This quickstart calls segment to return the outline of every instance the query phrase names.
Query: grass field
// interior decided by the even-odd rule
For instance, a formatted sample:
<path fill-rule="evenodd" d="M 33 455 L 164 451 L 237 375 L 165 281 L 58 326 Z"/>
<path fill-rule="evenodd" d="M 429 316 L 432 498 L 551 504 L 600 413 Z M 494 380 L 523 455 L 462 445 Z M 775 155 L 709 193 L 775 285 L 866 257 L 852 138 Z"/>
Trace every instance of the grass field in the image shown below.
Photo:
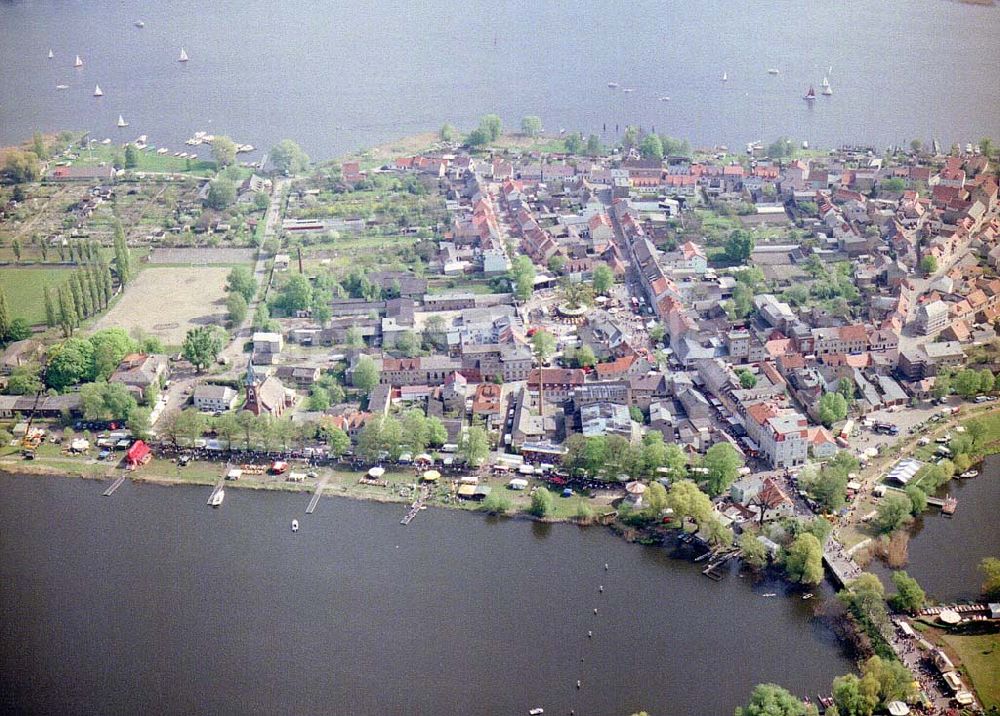
<path fill-rule="evenodd" d="M 132 169 L 138 172 L 183 173 L 201 176 L 212 176 L 216 169 L 215 161 L 205 160 L 211 156 L 211 147 L 203 145 L 193 149 L 189 147 L 171 149 L 171 154 L 161 155 L 150 149 L 137 152 L 137 166 Z M 80 152 L 74 164 L 80 166 L 95 166 L 112 162 L 116 155 L 123 153 L 123 149 L 117 144 L 105 145 L 94 143 L 86 150 Z M 199 153 L 199 158 L 191 160 L 172 156 L 172 151 L 183 151 Z"/>
<path fill-rule="evenodd" d="M 183 268 L 149 266 L 127 288 L 124 295 L 96 325 L 95 329 L 120 327 L 128 331 L 138 327 L 148 334 L 159 338 L 167 345 L 180 345 L 189 329 L 208 324 L 223 324 L 226 316 L 224 287 L 229 268 L 221 267 Z"/>
<path fill-rule="evenodd" d="M 39 324 L 45 321 L 44 286 L 56 288 L 70 276 L 72 272 L 61 269 L 13 268 L 1 268 L 0 273 L 0 285 L 3 289 L 12 318 L 23 318 L 31 324 Z"/>
<path fill-rule="evenodd" d="M 963 635 L 945 634 L 942 639 L 960 656 L 962 669 L 966 672 L 982 702 L 985 709 L 1000 707 L 1000 633 L 976 635 Z"/>

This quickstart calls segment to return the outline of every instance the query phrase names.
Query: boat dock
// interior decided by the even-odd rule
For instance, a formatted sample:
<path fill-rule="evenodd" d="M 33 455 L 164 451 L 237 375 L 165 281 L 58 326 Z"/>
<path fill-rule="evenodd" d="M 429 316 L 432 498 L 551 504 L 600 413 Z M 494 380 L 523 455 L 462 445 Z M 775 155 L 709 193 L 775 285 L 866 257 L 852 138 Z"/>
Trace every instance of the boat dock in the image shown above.
<path fill-rule="evenodd" d="M 401 520 L 400 525 L 408 525 L 423 508 L 429 493 L 425 486 L 424 488 L 421 488 L 421 494 L 411 505 L 410 509 L 407 513 Z"/>
<path fill-rule="evenodd" d="M 206 504 L 211 506 L 214 498 L 217 493 L 222 490 L 225 482 L 225 478 L 223 475 L 218 481 L 213 488 L 211 493 Z"/>
<path fill-rule="evenodd" d="M 102 496 L 109 497 L 126 481 L 127 477 L 126 475 L 120 475 L 102 494 Z"/>
<path fill-rule="evenodd" d="M 312 514 L 317 506 L 322 493 L 327 483 L 328 478 L 323 477 L 317 484 L 311 499 L 306 509 L 306 514 Z"/>
<path fill-rule="evenodd" d="M 723 578 L 724 572 L 720 569 L 732 559 L 737 558 L 742 554 L 742 550 L 738 548 L 731 548 L 723 551 L 714 553 L 707 566 L 701 573 L 714 581 L 719 581 Z"/>

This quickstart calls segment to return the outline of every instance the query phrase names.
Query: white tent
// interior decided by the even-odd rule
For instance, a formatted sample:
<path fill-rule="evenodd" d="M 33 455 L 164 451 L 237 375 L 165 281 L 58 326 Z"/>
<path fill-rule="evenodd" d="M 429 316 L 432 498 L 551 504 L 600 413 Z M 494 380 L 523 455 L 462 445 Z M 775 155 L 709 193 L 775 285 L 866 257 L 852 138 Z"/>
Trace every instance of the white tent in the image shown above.
<path fill-rule="evenodd" d="M 369 468 L 368 472 L 368 476 L 374 478 L 381 478 L 385 473 L 385 469 L 379 466 Z"/>

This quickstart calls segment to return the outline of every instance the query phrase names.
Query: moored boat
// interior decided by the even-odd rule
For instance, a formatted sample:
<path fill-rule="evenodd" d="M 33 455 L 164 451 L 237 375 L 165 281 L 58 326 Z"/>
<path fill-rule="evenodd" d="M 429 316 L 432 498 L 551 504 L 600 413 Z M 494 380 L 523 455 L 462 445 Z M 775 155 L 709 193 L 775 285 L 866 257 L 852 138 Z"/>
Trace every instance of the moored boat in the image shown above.
<path fill-rule="evenodd" d="M 960 478 L 973 478 L 978 476 L 979 474 L 978 470 L 969 470 L 964 472 L 959 475 Z"/>
<path fill-rule="evenodd" d="M 221 488 L 213 494 L 210 501 L 210 505 L 213 507 L 217 507 L 221 505 L 224 499 L 225 495 L 225 490 Z"/>
<path fill-rule="evenodd" d="M 292 532 L 297 532 L 299 529 L 299 524 L 297 520 L 293 519 L 291 522 L 291 528 Z"/>
<path fill-rule="evenodd" d="M 811 84 L 806 94 L 804 95 L 803 99 L 809 101 L 816 99 L 816 93 L 814 88 Z"/>

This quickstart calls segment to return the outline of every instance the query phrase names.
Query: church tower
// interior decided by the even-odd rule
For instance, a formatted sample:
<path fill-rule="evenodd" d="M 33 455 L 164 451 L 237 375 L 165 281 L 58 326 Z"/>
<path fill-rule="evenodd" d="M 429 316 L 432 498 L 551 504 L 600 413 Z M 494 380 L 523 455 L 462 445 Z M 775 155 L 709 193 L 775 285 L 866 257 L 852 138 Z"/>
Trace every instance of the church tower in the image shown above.
<path fill-rule="evenodd" d="M 248 362 L 245 380 L 246 398 L 244 409 L 251 411 L 256 415 L 260 415 L 260 409 L 258 399 L 257 391 L 259 383 L 254 367 L 252 356 Z"/>

